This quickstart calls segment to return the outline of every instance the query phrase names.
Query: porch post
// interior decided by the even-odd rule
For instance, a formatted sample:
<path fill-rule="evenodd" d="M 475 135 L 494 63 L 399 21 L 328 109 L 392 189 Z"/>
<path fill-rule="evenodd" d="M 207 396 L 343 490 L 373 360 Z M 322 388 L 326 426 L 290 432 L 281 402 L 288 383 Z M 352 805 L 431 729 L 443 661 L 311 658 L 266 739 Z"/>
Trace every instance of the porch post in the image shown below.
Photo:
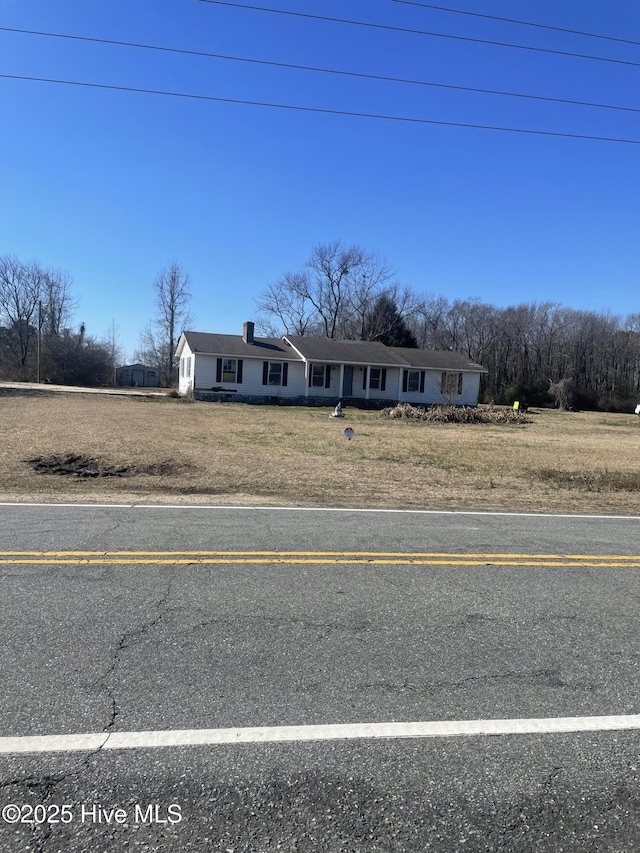
<path fill-rule="evenodd" d="M 304 371 L 305 380 L 304 384 L 305 386 L 304 395 L 307 399 L 309 392 L 309 362 L 305 359 L 305 373 Z"/>
<path fill-rule="evenodd" d="M 365 400 L 369 401 L 370 391 L 370 366 L 368 366 L 363 369 L 366 371 L 366 385 Z"/>
<path fill-rule="evenodd" d="M 341 363 L 340 368 L 339 390 L 339 394 L 338 396 L 341 401 L 343 396 L 344 376 L 344 367 L 345 367 L 344 363 Z"/>
<path fill-rule="evenodd" d="M 402 366 L 399 370 L 398 395 L 397 398 L 398 402 L 402 401 L 403 374 L 403 370 Z"/>

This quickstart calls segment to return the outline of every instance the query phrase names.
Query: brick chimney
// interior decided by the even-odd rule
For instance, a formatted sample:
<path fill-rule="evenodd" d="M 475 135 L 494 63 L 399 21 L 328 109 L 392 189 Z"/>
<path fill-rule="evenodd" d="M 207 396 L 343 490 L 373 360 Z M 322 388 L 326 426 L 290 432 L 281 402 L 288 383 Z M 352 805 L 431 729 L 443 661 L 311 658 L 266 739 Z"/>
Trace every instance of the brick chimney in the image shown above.
<path fill-rule="evenodd" d="M 255 324 L 252 322 L 248 321 L 243 324 L 243 340 L 247 343 L 254 343 L 254 332 Z"/>

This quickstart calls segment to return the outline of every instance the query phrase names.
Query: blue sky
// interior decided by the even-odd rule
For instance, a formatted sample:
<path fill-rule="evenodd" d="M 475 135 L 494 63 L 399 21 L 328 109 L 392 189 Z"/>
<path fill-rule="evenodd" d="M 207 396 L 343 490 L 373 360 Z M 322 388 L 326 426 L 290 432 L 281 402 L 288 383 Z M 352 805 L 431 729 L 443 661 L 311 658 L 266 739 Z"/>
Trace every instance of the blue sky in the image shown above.
<path fill-rule="evenodd" d="M 0 251 L 70 271 L 87 333 L 100 338 L 114 319 L 128 357 L 132 357 L 141 329 L 153 316 L 151 282 L 168 261 L 177 260 L 192 279 L 194 329 L 239 334 L 243 321 L 255 317 L 255 297 L 283 273 L 300 268 L 316 244 L 340 239 L 388 258 L 401 285 L 451 299 L 474 297 L 496 305 L 549 300 L 571 307 L 625 314 L 640 311 L 638 296 L 640 146 L 305 112 L 0 78 L 3 118 L 0 146 Z M 193 0 L 1 0 L 0 26 L 94 37 L 396 77 L 640 108 L 638 67 L 235 8 Z M 640 113 L 613 111 L 317 73 L 0 31 L 0 74 L 52 78 L 356 112 L 640 140 Z M 255 0 L 272 8 L 594 55 L 640 64 L 640 47 L 415 7 L 390 0 Z M 450 0 L 444 5 L 640 41 L 640 5 L 625 0 L 591 0 L 562 4 L 548 0 Z"/>

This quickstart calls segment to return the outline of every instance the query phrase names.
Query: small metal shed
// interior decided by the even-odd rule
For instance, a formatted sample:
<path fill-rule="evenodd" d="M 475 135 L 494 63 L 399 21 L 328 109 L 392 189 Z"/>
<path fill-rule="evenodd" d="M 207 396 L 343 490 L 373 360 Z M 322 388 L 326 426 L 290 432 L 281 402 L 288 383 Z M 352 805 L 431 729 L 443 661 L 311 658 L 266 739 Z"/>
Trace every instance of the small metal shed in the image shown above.
<path fill-rule="evenodd" d="M 116 383 L 119 386 L 136 387 L 160 387 L 160 373 L 158 368 L 151 367 L 140 363 L 122 366 L 116 369 Z"/>

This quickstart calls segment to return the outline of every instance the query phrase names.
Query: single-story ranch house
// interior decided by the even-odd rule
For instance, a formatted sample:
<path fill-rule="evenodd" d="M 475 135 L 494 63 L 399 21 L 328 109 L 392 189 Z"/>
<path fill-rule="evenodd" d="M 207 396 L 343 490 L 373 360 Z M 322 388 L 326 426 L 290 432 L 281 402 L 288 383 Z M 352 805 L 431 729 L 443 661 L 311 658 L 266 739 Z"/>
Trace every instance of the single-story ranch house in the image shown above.
<path fill-rule="evenodd" d="M 335 406 L 339 399 L 343 405 L 378 408 L 400 401 L 426 406 L 445 403 L 476 406 L 478 402 L 480 376 L 488 370 L 457 352 L 424 350 L 389 346 L 373 341 L 342 341 L 318 337 L 287 335 L 280 339 L 254 337 L 254 323 L 246 322 L 241 335 L 214 334 L 189 331 L 181 333 L 176 352 L 179 363 L 179 393 L 193 395 L 200 400 L 209 400 Z"/>

